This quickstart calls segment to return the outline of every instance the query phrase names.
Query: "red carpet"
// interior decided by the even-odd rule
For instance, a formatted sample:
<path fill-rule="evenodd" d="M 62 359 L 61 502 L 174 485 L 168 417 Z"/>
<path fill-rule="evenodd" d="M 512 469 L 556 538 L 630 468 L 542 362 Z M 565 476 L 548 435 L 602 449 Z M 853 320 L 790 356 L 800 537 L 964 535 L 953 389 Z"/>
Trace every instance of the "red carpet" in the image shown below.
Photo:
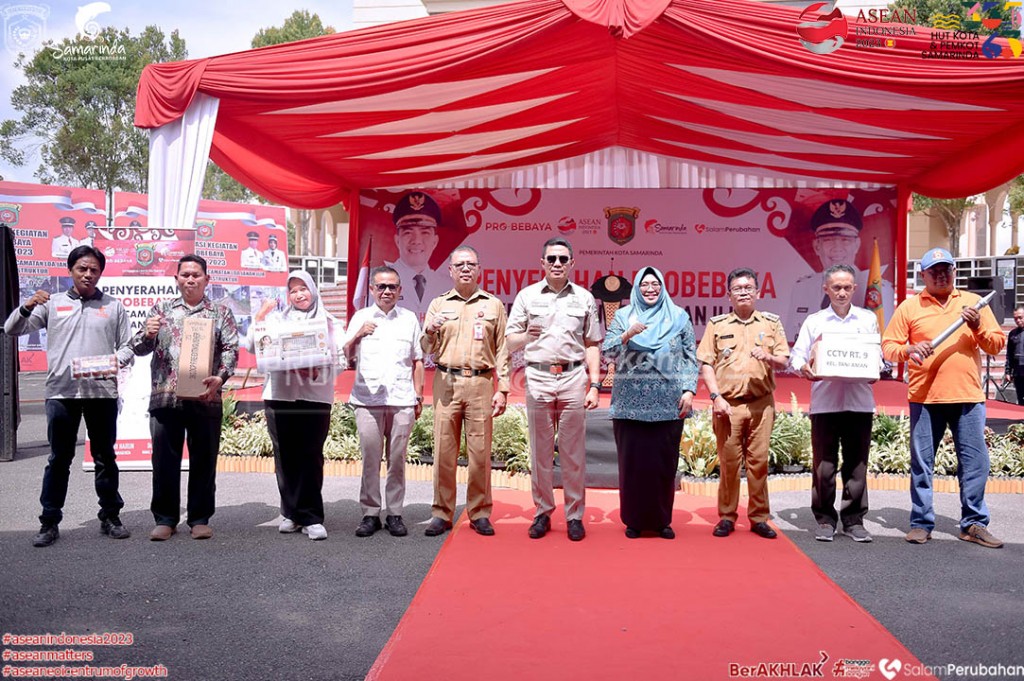
<path fill-rule="evenodd" d="M 504 680 L 573 679 L 710 680 L 737 678 L 729 663 L 746 666 L 775 663 L 791 664 L 784 678 L 798 677 L 804 665 L 821 663 L 820 650 L 828 655 L 821 676 L 833 679 L 836 661 L 899 659 L 903 665 L 920 663 L 887 630 L 835 585 L 787 538 L 767 541 L 750 533 L 745 519 L 728 539 L 712 538 L 710 530 L 718 515 L 708 500 L 677 495 L 674 524 L 678 539 L 625 539 L 618 515 L 618 493 L 588 490 L 587 537 L 581 544 L 567 541 L 563 517 L 555 516 L 552 532 L 543 540 L 530 540 L 525 533 L 534 513 L 529 494 L 496 489 L 493 517 L 498 535 L 487 539 L 473 533 L 463 515 L 367 678 L 374 681 L 441 679 Z M 877 669 L 869 677 L 882 678 Z"/>

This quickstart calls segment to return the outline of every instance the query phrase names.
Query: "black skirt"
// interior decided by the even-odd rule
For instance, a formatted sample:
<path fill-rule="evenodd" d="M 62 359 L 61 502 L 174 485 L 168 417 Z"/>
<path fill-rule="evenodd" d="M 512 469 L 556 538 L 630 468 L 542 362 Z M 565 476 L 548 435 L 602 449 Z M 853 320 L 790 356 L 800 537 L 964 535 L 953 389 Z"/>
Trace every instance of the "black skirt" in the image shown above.
<path fill-rule="evenodd" d="M 613 419 L 613 429 L 618 455 L 620 505 L 622 522 L 628 527 L 640 531 L 659 531 L 671 524 L 680 443 L 684 425 L 684 420 L 677 420 L 649 422 L 626 419 Z"/>

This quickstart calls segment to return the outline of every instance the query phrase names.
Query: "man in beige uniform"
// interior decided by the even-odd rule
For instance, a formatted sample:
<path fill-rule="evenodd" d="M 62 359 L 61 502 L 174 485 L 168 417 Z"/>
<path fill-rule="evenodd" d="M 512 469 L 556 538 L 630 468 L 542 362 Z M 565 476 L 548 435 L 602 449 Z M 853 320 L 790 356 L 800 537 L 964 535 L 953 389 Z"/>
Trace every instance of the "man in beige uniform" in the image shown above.
<path fill-rule="evenodd" d="M 718 502 L 720 520 L 713 530 L 714 537 L 726 537 L 734 530 L 740 491 L 740 463 L 745 460 L 749 496 L 748 517 L 753 533 L 772 540 L 778 535 L 767 523 L 770 515 L 767 487 L 769 443 L 775 416 L 773 392 L 775 388 L 774 370 L 787 367 L 789 355 L 787 339 L 778 315 L 755 311 L 758 283 L 756 272 L 746 268 L 738 268 L 729 274 L 727 280 L 730 299 L 734 312 L 712 317 L 697 348 L 697 358 L 701 365 L 701 375 L 709 390 L 714 413 L 713 426 L 717 441 L 721 469 Z"/>
<path fill-rule="evenodd" d="M 600 344 L 603 337 L 594 298 L 589 291 L 568 281 L 574 262 L 571 244 L 565 238 L 555 237 L 544 243 L 542 264 L 546 278 L 521 290 L 514 301 L 507 328 L 509 351 L 524 349 L 533 498 L 537 512 L 528 536 L 540 539 L 550 530 L 550 516 L 555 507 L 552 477 L 555 437 L 557 431 L 562 474 L 568 538 L 578 542 L 586 536 L 583 523 L 585 494 L 585 409 L 594 409 L 598 404 L 600 365 Z"/>
<path fill-rule="evenodd" d="M 421 346 L 425 353 L 433 353 L 436 367 L 433 383 L 434 427 L 434 500 L 431 520 L 425 530 L 426 536 L 437 536 L 451 529 L 455 509 L 457 460 L 463 427 L 465 428 L 469 463 L 469 479 L 467 493 L 467 510 L 472 528 L 481 535 L 488 536 L 495 534 L 489 519 L 491 511 L 490 469 L 493 419 L 505 411 L 509 382 L 509 356 L 505 339 L 507 318 L 503 302 L 479 288 L 480 270 L 479 256 L 472 247 L 461 246 L 450 255 L 450 273 L 455 285 L 453 289 L 432 300 L 426 314 Z M 494 387 L 495 373 L 498 381 L 497 393 Z"/>

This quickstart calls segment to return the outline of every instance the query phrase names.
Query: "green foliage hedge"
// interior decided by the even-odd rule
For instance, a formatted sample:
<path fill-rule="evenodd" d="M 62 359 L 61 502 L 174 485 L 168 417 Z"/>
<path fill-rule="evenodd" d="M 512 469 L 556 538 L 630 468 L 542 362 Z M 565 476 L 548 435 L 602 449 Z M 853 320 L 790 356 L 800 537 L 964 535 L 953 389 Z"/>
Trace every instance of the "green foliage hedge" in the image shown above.
<path fill-rule="evenodd" d="M 770 442 L 770 466 L 777 472 L 810 471 L 812 463 L 810 418 L 799 409 L 794 396 L 790 412 L 778 411 Z M 880 413 L 874 419 L 868 471 L 877 474 L 907 474 L 909 470 L 909 418 Z M 717 477 L 719 464 L 710 408 L 696 412 L 686 420 L 680 448 L 679 471 L 685 475 L 701 478 Z M 250 415 L 238 414 L 230 396 L 225 399 L 221 446 L 221 454 L 236 456 L 273 456 L 273 451 L 263 412 Z M 529 443 L 526 410 L 521 406 L 510 406 L 504 414 L 495 420 L 493 431 L 492 459 L 510 472 L 530 473 Z M 1014 424 L 1001 436 L 986 428 L 992 476 L 1024 477 L 1024 424 Z M 358 461 L 361 457 L 353 409 L 346 404 L 336 403 L 332 408 L 330 429 L 324 452 L 326 460 Z M 433 453 L 433 409 L 427 405 L 414 425 L 410 440 L 407 461 L 416 463 Z M 956 475 L 957 460 L 951 436 L 947 431 L 936 455 L 935 473 L 939 475 Z M 465 457 L 464 438 L 460 454 Z"/>

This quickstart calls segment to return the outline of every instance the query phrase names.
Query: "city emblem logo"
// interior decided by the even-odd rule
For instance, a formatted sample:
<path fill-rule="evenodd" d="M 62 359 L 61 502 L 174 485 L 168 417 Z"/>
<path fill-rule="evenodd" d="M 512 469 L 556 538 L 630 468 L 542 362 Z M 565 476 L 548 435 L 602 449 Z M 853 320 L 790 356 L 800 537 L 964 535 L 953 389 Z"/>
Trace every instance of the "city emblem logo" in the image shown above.
<path fill-rule="evenodd" d="M 636 233 L 636 221 L 641 209 L 633 207 L 612 207 L 603 209 L 608 222 L 608 237 L 621 247 L 633 239 Z"/>

